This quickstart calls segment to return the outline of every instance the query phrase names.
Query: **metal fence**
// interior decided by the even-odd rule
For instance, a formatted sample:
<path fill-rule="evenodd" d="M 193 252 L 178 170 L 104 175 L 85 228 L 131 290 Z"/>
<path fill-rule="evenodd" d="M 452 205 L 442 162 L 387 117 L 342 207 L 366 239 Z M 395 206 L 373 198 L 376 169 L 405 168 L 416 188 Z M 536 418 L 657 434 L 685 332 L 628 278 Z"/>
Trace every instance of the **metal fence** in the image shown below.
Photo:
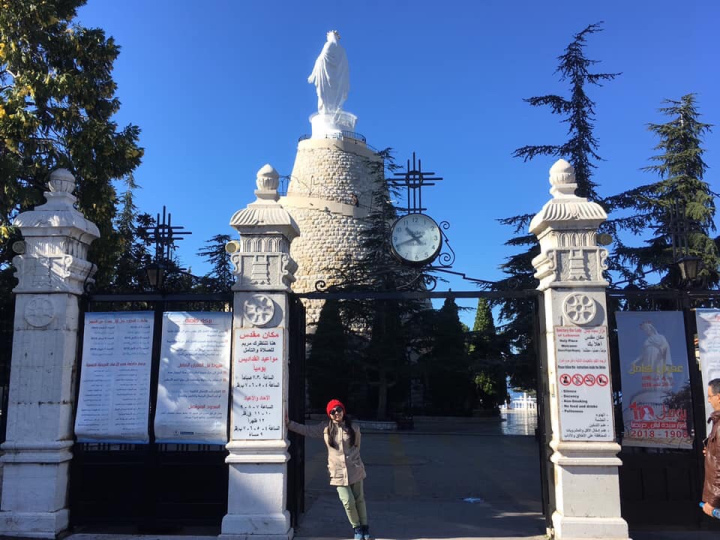
<path fill-rule="evenodd" d="M 620 457 L 623 463 L 620 469 L 620 487 L 623 516 L 633 528 L 688 528 L 695 529 L 720 528 L 704 516 L 697 506 L 701 496 L 703 476 L 702 440 L 704 436 L 705 414 L 704 404 L 706 396 L 699 367 L 697 351 L 697 332 L 694 310 L 698 308 L 720 308 L 720 291 L 644 290 L 611 291 L 607 292 L 610 346 L 615 404 L 615 418 L 618 441 L 622 446 Z M 638 447 L 622 445 L 625 434 L 622 411 L 622 398 L 623 392 L 620 370 L 618 335 L 615 313 L 619 311 L 681 311 L 683 316 L 692 400 L 691 405 L 693 448 L 684 450 Z"/>
<path fill-rule="evenodd" d="M 224 445 L 198 444 L 162 444 L 154 441 L 153 414 L 157 393 L 163 311 L 199 311 L 204 310 L 229 311 L 232 305 L 232 294 L 179 294 L 173 295 L 151 294 L 129 295 L 98 295 L 86 297 L 82 312 L 95 311 L 154 311 L 155 315 L 148 423 L 149 444 L 76 443 L 73 448 L 70 482 L 70 504 L 72 525 L 82 527 L 87 533 L 111 525 L 132 525 L 138 533 L 169 533 L 181 531 L 184 526 L 203 526 L 219 533 L 221 520 L 227 511 L 228 474 L 225 462 L 227 451 Z M 80 346 L 78 366 L 82 366 Z"/>

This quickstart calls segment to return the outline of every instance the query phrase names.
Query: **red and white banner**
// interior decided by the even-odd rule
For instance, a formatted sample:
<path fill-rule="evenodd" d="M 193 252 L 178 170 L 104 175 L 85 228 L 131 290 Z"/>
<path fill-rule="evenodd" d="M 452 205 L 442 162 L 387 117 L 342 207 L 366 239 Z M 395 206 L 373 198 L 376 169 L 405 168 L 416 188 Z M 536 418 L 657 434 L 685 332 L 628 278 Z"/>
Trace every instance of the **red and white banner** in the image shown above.
<path fill-rule="evenodd" d="M 682 449 L 692 449 L 692 425 L 691 402 L 685 330 L 682 311 L 645 311 L 641 312 L 616 312 L 621 376 L 624 435 L 622 441 L 623 446 L 630 446 Z"/>

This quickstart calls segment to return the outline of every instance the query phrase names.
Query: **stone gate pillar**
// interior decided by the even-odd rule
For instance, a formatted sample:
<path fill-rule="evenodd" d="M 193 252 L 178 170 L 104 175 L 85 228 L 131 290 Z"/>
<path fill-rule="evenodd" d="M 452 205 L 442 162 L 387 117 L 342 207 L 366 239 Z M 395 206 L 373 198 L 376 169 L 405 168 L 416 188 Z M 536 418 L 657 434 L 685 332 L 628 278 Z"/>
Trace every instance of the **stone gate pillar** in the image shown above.
<path fill-rule="evenodd" d="M 73 413 L 75 401 L 76 357 L 79 312 L 78 299 L 96 269 L 86 258 L 89 245 L 100 236 L 98 229 L 74 208 L 75 179 L 69 171 L 60 168 L 51 174 L 45 205 L 19 215 L 14 222 L 24 237 L 25 252 L 13 259 L 19 284 L 14 290 L 16 301 L 6 437 L 2 460 L 4 469 L 0 518 L 0 535 L 53 538 L 68 526 L 68 476 L 73 440 Z"/>
<path fill-rule="evenodd" d="M 552 432 L 551 448 L 554 477 L 549 480 L 555 492 L 556 509 L 552 517 L 555 538 L 559 540 L 582 539 L 628 539 L 628 526 L 621 516 L 618 472 L 620 447 L 615 441 L 607 329 L 608 322 L 605 295 L 607 284 L 602 275 L 608 252 L 596 244 L 597 227 L 608 217 L 598 204 L 575 195 L 576 184 L 573 168 L 565 160 L 558 160 L 550 170 L 551 193 L 553 197 L 531 221 L 530 230 L 539 240 L 541 253 L 533 261 L 544 303 L 544 349 L 540 352 L 546 355 Z"/>
<path fill-rule="evenodd" d="M 288 296 L 297 266 L 289 255 L 291 241 L 300 234 L 297 224 L 278 202 L 279 175 L 270 165 L 266 165 L 257 173 L 257 200 L 234 214 L 230 223 L 240 234 L 240 240 L 228 243 L 237 278 L 234 287 L 232 412 L 230 441 L 227 446 L 229 470 L 228 512 L 222 523 L 221 539 L 288 539 L 293 537 L 289 514 L 286 509 L 286 481 L 289 444 L 284 425 L 284 413 L 288 389 Z"/>

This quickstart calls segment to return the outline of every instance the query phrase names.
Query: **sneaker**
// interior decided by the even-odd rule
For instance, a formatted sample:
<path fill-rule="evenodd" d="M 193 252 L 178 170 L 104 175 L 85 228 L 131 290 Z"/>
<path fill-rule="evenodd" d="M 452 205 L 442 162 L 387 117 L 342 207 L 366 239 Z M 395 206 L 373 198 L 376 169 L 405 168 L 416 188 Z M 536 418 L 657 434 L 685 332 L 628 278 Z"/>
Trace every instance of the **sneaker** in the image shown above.
<path fill-rule="evenodd" d="M 362 539 L 365 540 L 372 540 L 372 538 L 370 534 L 369 533 L 369 526 L 367 525 L 363 526 L 362 527 Z"/>
<path fill-rule="evenodd" d="M 364 536 L 362 527 L 355 527 L 354 530 L 354 540 L 363 540 Z"/>

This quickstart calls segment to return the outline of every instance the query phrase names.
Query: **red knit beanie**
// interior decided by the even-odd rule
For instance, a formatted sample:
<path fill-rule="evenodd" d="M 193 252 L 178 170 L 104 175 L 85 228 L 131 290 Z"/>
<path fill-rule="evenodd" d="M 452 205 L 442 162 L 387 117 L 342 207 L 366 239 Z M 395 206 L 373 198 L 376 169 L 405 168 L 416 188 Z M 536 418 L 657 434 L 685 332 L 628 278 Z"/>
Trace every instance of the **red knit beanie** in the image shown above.
<path fill-rule="evenodd" d="M 326 411 L 328 416 L 331 416 L 331 411 L 335 408 L 339 406 L 340 407 L 345 411 L 346 410 L 344 405 L 339 400 L 335 399 L 334 399 L 327 404 Z"/>

